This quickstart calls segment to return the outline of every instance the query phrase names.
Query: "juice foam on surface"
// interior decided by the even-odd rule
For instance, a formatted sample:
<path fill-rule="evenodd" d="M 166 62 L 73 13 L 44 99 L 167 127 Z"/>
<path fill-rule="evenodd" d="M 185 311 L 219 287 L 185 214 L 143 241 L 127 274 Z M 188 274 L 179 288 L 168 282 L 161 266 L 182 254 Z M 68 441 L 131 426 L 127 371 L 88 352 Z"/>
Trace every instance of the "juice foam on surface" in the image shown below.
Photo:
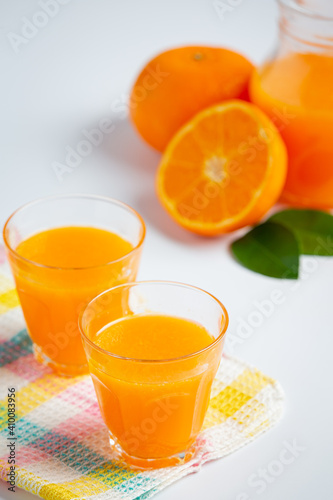
<path fill-rule="evenodd" d="M 106 264 L 122 257 L 129 253 L 133 248 L 131 244 L 116 234 L 106 230 L 92 227 L 69 226 L 51 229 L 37 233 L 23 241 L 17 247 L 16 252 L 22 256 L 34 262 L 48 266 L 68 268 L 75 268 L 95 266 Z"/>
<path fill-rule="evenodd" d="M 110 325 L 98 333 L 94 339 L 94 343 L 100 347 L 116 355 L 138 359 L 155 360 L 175 358 L 196 352 L 206 347 L 215 340 L 204 327 L 192 321 L 180 318 L 169 316 L 150 314 L 142 315 L 131 316 L 122 319 Z"/>

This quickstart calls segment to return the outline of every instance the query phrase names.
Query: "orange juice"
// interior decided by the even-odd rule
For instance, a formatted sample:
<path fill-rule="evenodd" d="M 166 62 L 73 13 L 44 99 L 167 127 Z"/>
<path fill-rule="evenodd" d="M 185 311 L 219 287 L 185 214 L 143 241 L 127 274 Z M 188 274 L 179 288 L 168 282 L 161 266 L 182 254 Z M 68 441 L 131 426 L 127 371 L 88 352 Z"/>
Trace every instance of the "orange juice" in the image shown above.
<path fill-rule="evenodd" d="M 113 285 L 135 277 L 137 267 L 134 263 L 129 273 L 123 259 L 134 247 L 123 238 L 109 231 L 92 227 L 60 227 L 37 233 L 19 243 L 15 252 L 24 260 L 17 262 L 13 256 L 11 260 L 14 271 L 17 289 L 29 332 L 39 355 L 47 357 L 53 365 L 70 366 L 73 374 L 86 364 L 86 360 L 77 325 L 79 311 L 88 301 L 105 289 Z"/>
<path fill-rule="evenodd" d="M 322 208 L 333 208 L 333 143 L 332 139 L 333 121 L 333 56 L 310 53 L 292 53 L 288 56 L 278 58 L 253 74 L 250 91 L 251 100 L 266 112 L 276 125 L 286 143 L 289 157 L 288 173 L 282 199 L 294 205 Z"/>
<path fill-rule="evenodd" d="M 34 235 L 23 241 L 17 246 L 16 252 L 26 259 L 33 261 L 44 266 L 49 266 L 67 269 L 83 268 L 100 266 L 116 260 L 122 257 L 131 251 L 133 247 L 130 243 L 119 236 L 109 231 L 92 227 L 61 227 L 43 231 Z"/>
<path fill-rule="evenodd" d="M 146 459 L 169 457 L 189 449 L 194 442 L 202 426 L 209 401 L 211 384 L 217 369 L 219 357 L 210 359 L 210 363 L 201 365 L 196 355 L 177 363 L 177 359 L 206 348 L 215 340 L 205 328 L 196 322 L 177 317 L 155 314 L 129 315 L 112 323 L 100 331 L 92 339 L 94 344 L 116 356 L 131 358 L 132 362 L 120 365 L 117 357 L 110 358 L 104 366 L 98 365 L 94 359 L 89 359 L 89 367 L 95 387 L 103 417 L 113 437 L 120 446 L 128 455 Z M 134 360 L 144 360 L 143 364 Z M 163 460 L 158 464 L 163 465 Z"/>

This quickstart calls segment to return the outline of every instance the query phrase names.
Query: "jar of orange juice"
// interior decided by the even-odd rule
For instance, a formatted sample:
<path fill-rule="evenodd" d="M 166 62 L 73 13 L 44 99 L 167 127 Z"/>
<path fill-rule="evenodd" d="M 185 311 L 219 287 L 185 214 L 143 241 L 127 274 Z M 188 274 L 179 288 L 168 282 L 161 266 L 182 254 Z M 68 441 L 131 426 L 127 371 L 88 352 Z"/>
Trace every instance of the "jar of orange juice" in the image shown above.
<path fill-rule="evenodd" d="M 333 0 L 278 0 L 280 12 L 279 44 L 273 57 L 253 74 L 250 89 L 251 100 L 269 115 L 279 130 L 286 143 L 289 157 L 287 178 L 282 196 L 282 200 L 293 205 L 325 209 L 333 207 Z"/>

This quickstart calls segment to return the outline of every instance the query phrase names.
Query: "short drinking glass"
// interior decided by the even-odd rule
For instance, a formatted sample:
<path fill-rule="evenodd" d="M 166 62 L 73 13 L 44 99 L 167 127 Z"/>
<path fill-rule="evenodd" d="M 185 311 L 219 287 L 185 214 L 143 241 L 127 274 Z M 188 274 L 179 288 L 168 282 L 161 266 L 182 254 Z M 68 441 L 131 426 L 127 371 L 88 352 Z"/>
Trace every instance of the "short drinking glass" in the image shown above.
<path fill-rule="evenodd" d="M 186 463 L 196 452 L 196 440 L 201 429 L 209 402 L 211 386 L 220 362 L 229 315 L 221 302 L 207 292 L 191 286 L 178 283 L 153 281 L 122 284 L 104 292 L 91 301 L 80 317 L 79 323 L 86 353 L 102 416 L 108 428 L 114 456 L 137 468 L 154 468 Z"/>

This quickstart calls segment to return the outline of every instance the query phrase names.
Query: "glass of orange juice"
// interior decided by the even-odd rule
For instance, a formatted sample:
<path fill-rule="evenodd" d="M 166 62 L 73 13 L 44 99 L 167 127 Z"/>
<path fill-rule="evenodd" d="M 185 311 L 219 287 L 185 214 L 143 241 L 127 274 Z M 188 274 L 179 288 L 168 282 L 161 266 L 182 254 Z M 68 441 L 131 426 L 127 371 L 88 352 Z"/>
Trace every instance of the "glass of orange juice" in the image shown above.
<path fill-rule="evenodd" d="M 220 362 L 229 315 L 222 303 L 212 295 L 200 289 L 179 283 L 152 281 L 122 284 L 104 292 L 91 301 L 80 317 L 79 324 L 92 378 L 103 418 L 108 428 L 114 457 L 122 460 L 134 468 L 156 468 L 184 463 L 193 457 L 198 446 L 196 441 L 203 424 L 210 397 L 211 386 Z"/>
<path fill-rule="evenodd" d="M 333 208 L 333 143 L 332 139 L 333 113 L 333 0 L 278 0 L 280 11 L 280 32 L 279 43 L 273 56 L 253 74 L 250 91 L 251 100 L 269 115 L 279 130 L 287 146 L 289 160 L 287 177 L 283 192 L 282 199 L 291 205 L 326 209 Z"/>
<path fill-rule="evenodd" d="M 18 294 L 29 333 L 32 339 L 36 358 L 43 363 L 51 366 L 58 374 L 70 376 L 89 372 L 78 326 L 78 317 L 81 310 L 94 297 L 103 291 L 117 284 L 132 281 L 136 278 L 145 231 L 145 226 L 141 216 L 128 206 L 118 201 L 105 197 L 89 195 L 65 195 L 41 199 L 27 204 L 12 214 L 5 224 L 3 234 L 9 260 L 16 284 Z"/>

